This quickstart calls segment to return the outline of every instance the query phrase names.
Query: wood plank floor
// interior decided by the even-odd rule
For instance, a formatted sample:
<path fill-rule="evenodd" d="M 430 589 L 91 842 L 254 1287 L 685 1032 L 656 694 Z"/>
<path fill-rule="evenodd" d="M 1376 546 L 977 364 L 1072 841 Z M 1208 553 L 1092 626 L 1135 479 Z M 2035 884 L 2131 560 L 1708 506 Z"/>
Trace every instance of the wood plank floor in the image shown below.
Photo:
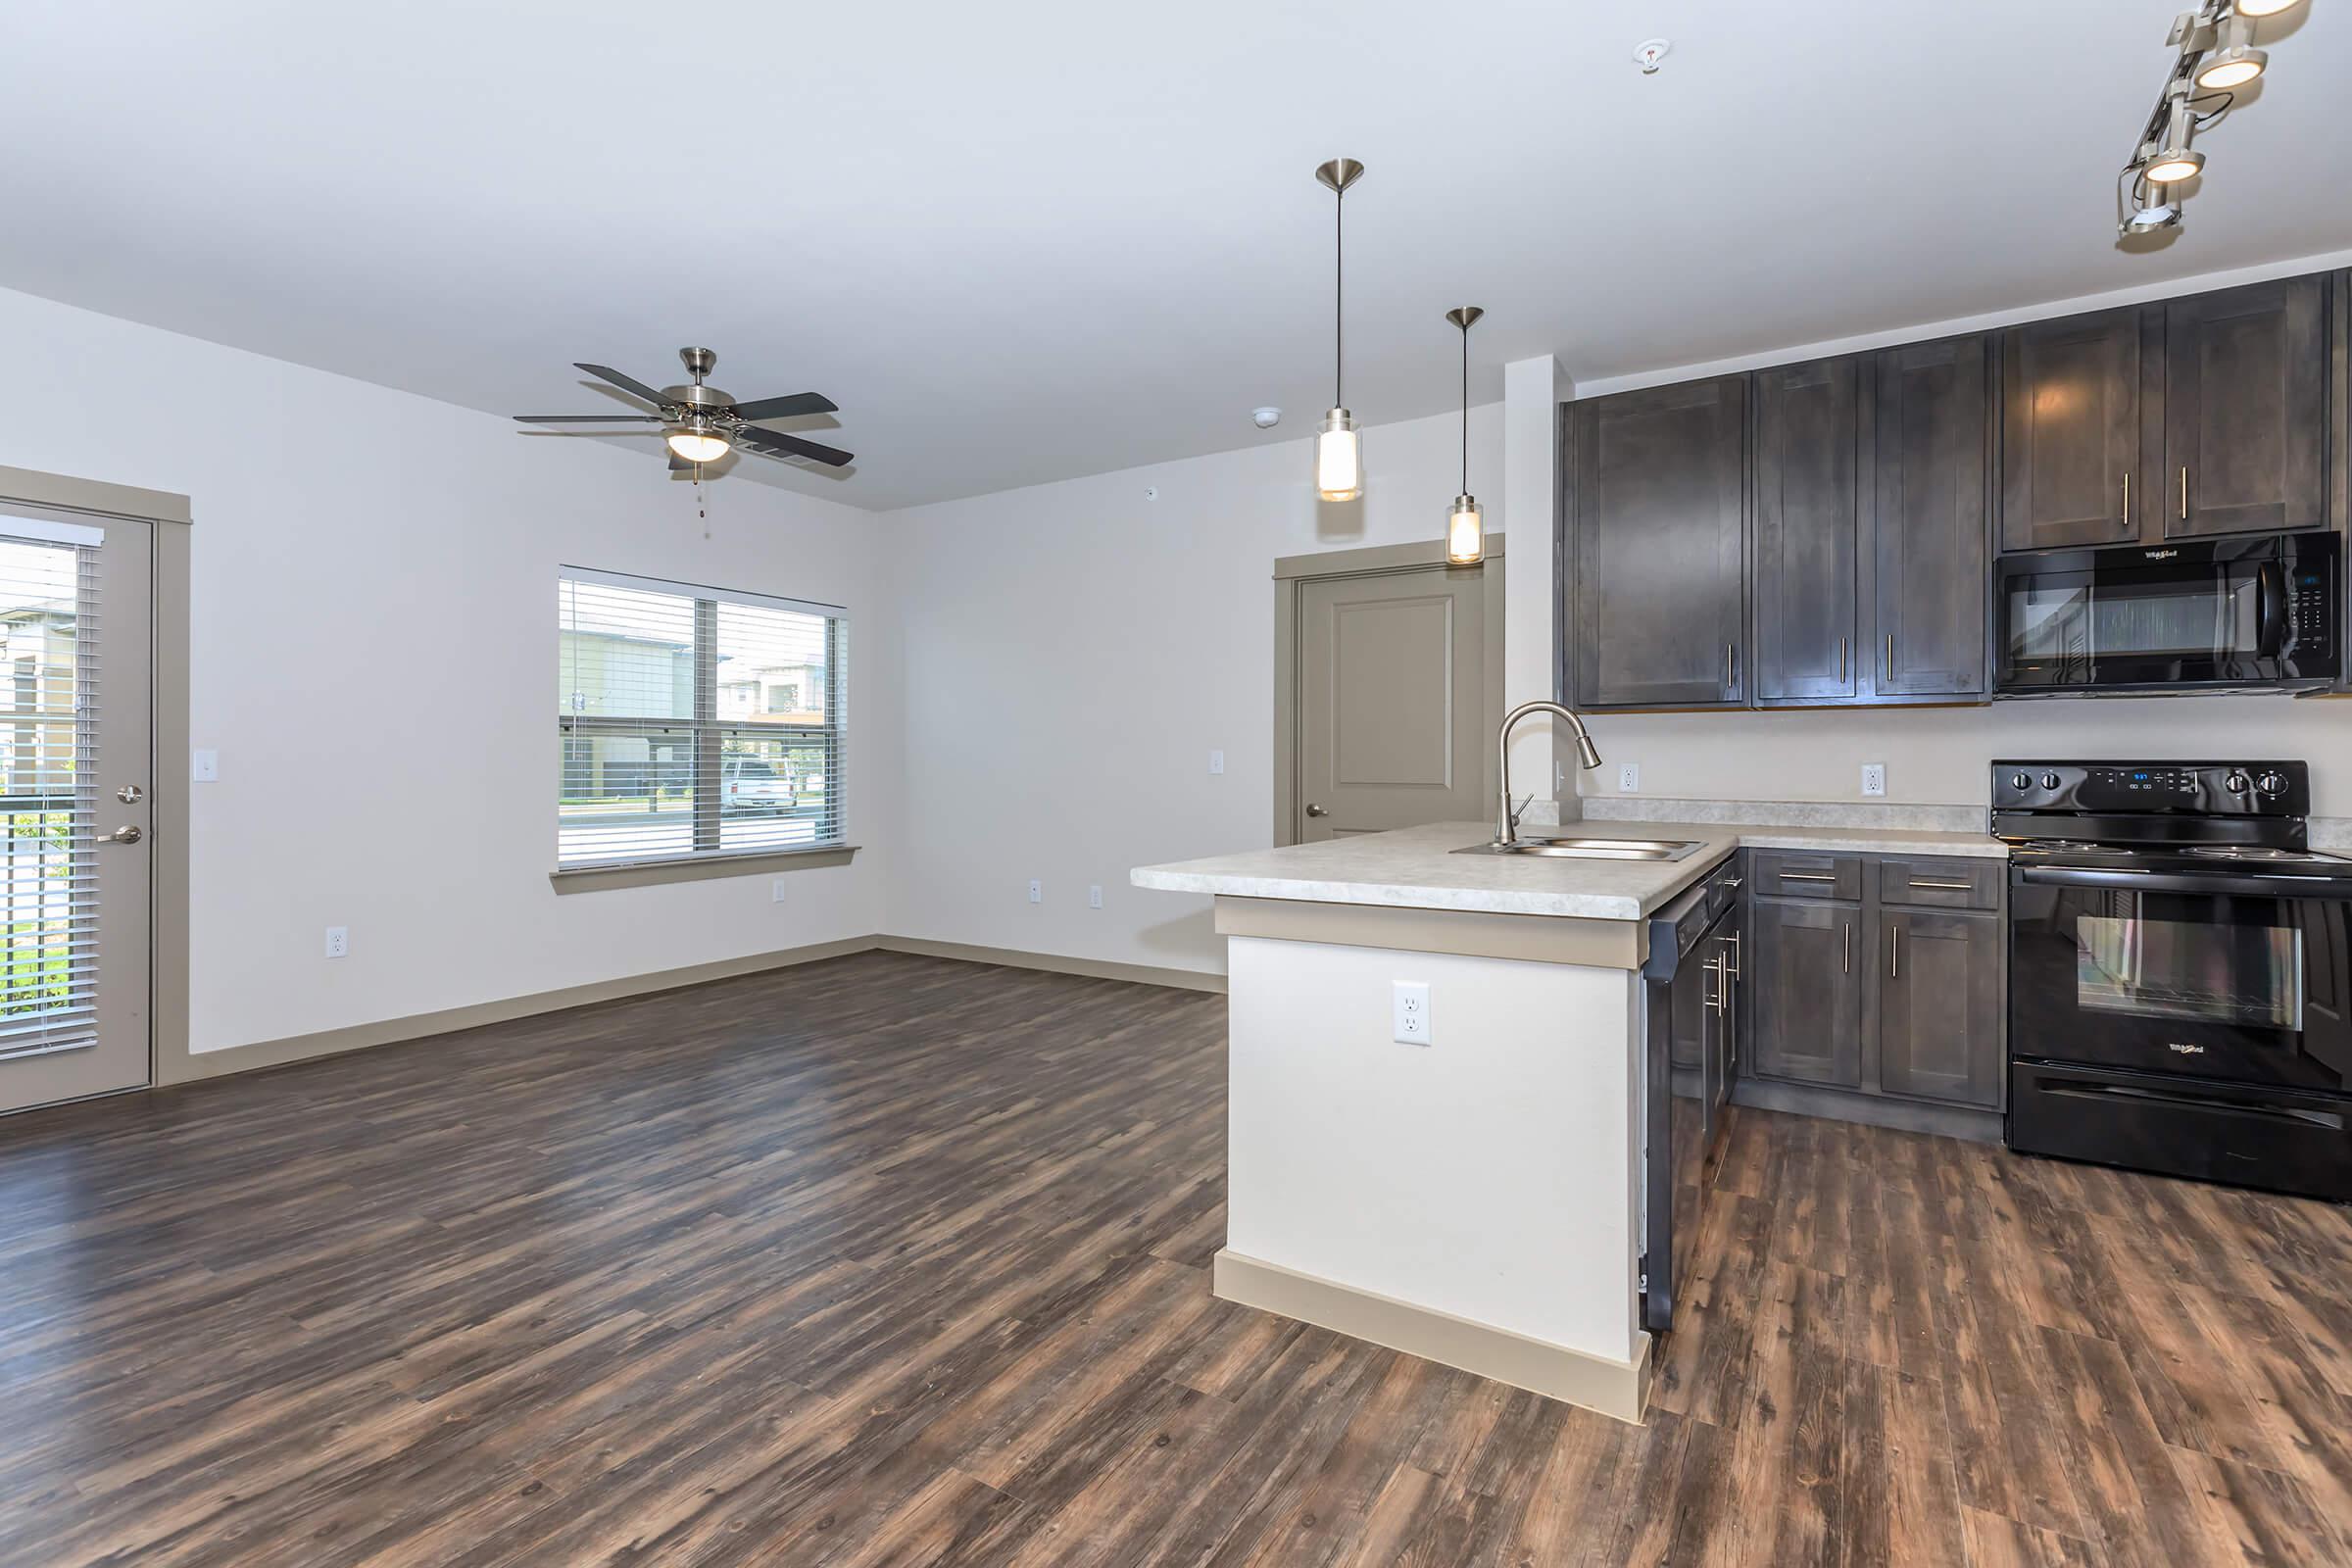
<path fill-rule="evenodd" d="M 1689 1298 L 1693 1322 L 1662 1347 L 1653 1416 L 1638 1429 L 1210 1298 L 1206 1263 L 1222 1236 L 1223 999 L 877 953 L 177 1091 L 66 1107 L 0 1122 L 0 1563 L 12 1564 L 2297 1564 L 2352 1561 L 2352 1222 L 2337 1208 L 2040 1161 L 1951 1142 L 1750 1111 L 1738 1119 Z"/>

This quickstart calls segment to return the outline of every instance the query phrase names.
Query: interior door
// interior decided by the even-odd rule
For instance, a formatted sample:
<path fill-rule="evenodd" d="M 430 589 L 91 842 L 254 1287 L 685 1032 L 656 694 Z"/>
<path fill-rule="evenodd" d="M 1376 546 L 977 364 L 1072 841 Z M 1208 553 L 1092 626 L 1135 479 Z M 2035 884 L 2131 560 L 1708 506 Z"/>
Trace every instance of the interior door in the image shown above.
<path fill-rule="evenodd" d="M 51 512 L 0 503 L 0 639 L 4 639 L 9 682 L 1 695 L 0 782 L 4 858 L 0 862 L 0 1111 L 140 1086 L 149 1082 L 149 963 L 151 799 L 150 662 L 151 524 Z"/>
<path fill-rule="evenodd" d="M 1434 566 L 1410 571 L 1306 580 L 1299 589 L 1297 710 L 1299 793 L 1296 821 L 1299 843 L 1446 820 L 1491 821 L 1495 811 L 1487 777 L 1485 569 Z"/>

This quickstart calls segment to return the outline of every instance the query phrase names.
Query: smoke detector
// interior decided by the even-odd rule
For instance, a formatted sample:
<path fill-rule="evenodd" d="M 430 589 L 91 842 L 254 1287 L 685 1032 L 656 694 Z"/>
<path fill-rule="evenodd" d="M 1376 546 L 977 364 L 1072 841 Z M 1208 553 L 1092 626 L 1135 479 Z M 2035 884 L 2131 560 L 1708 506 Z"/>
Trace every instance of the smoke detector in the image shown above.
<path fill-rule="evenodd" d="M 1670 41 L 1662 38 L 1653 38 L 1640 43 L 1634 52 L 1633 59 L 1644 75 L 1659 74 L 1661 60 L 1669 53 L 1671 46 Z"/>
<path fill-rule="evenodd" d="M 1251 418 L 1258 428 L 1271 428 L 1278 424 L 1283 412 L 1280 408 L 1271 406 L 1262 406 L 1251 411 Z"/>

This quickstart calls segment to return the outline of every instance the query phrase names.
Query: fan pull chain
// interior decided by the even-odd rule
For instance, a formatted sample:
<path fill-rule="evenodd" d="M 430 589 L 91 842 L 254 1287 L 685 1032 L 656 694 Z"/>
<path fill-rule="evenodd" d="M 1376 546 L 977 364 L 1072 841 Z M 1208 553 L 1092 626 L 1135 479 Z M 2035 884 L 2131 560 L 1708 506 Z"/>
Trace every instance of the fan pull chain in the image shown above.
<path fill-rule="evenodd" d="M 709 541 L 711 537 L 709 521 L 705 494 L 702 481 L 703 466 L 698 462 L 693 468 L 693 485 L 695 489 L 698 516 L 702 523 L 704 540 Z"/>

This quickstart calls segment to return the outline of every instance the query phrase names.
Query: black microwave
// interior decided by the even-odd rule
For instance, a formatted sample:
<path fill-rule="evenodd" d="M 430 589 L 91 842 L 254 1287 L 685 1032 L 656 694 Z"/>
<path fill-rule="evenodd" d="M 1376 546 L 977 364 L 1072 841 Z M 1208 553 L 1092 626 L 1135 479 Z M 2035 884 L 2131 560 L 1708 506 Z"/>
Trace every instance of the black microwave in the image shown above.
<path fill-rule="evenodd" d="M 2237 690 L 2301 691 L 2333 687 L 2340 671 L 2342 575 L 2339 538 L 2331 532 L 2309 532 L 2004 557 L 1998 568 L 1995 693 L 2004 696 L 2158 693 Z"/>

